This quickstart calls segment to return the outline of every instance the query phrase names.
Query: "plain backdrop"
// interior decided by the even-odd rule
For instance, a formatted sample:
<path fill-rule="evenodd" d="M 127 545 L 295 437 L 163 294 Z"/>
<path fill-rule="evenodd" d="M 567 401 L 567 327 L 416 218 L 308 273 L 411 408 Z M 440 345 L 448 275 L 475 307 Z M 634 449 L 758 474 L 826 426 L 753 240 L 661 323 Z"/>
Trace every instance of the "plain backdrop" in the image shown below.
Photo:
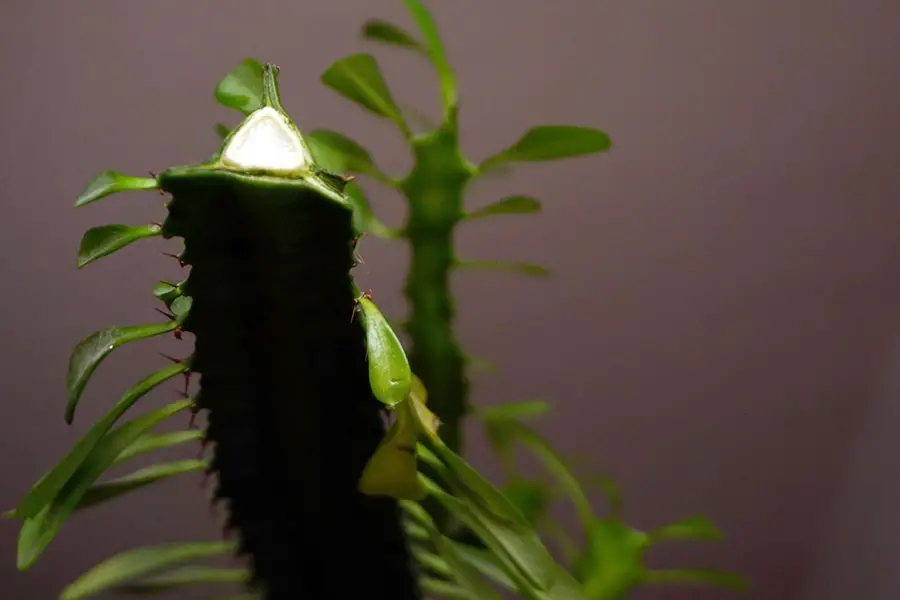
<path fill-rule="evenodd" d="M 553 270 L 549 280 L 486 272 L 457 273 L 459 334 L 467 350 L 496 364 L 499 374 L 475 377 L 474 402 L 483 405 L 542 396 L 555 406 L 539 427 L 562 451 L 618 478 L 632 524 L 649 528 L 700 512 L 717 522 L 728 535 L 724 542 L 673 543 L 650 556 L 655 566 L 712 566 L 737 570 L 753 579 L 752 600 L 885 600 L 899 598 L 900 407 L 900 4 L 895 0 L 450 0 L 430 2 L 460 84 L 462 139 L 469 157 L 476 161 L 511 143 L 531 125 L 561 123 L 599 127 L 613 136 L 614 148 L 606 155 L 520 167 L 474 186 L 466 204 L 473 208 L 515 193 L 542 200 L 543 215 L 488 219 L 459 228 L 458 249 L 463 257 L 537 261 Z M 163 199 L 153 193 L 120 196 L 77 211 L 71 206 L 85 184 L 103 168 L 138 174 L 205 159 L 216 149 L 214 122 L 236 123 L 238 115 L 215 105 L 212 89 L 223 75 L 247 55 L 280 63 L 283 102 L 302 128 L 330 127 L 351 135 L 371 150 L 384 170 L 402 174 L 410 156 L 393 128 L 322 86 L 318 77 L 335 60 L 358 50 L 373 50 L 395 95 L 405 104 L 436 114 L 437 81 L 426 64 L 401 50 L 374 46 L 358 36 L 364 19 L 379 17 L 413 27 L 400 0 L 214 1 L 5 0 L 0 7 L 2 207 L 0 323 L 3 343 L 0 508 L 10 508 L 126 388 L 162 363 L 155 351 L 188 352 L 169 340 L 123 347 L 99 369 L 70 428 L 63 423 L 65 369 L 73 344 L 101 326 L 154 321 L 152 285 L 180 274 L 161 241 L 142 243 L 78 272 L 74 261 L 83 230 L 104 223 L 144 223 L 164 218 Z M 210 511 L 199 477 L 184 477 L 68 521 L 36 566 L 24 575 L 15 570 L 16 523 L 5 522 L 0 533 L 0 597 L 11 600 L 54 599 L 63 585 L 104 557 L 134 545 L 218 537 L 221 515 Z M 401 243 L 365 240 L 359 278 L 391 317 L 406 311 L 401 289 L 408 256 Z M 392 225 L 403 217 L 402 198 L 370 181 L 363 182 L 378 213 Z M 640 600 L 733 598 L 729 591 L 659 588 L 634 595 Z M 473 424 L 469 456 L 493 478 L 500 472 Z M 175 397 L 166 387 L 146 400 L 142 410 Z M 556 512 L 573 524 L 564 506 Z"/>

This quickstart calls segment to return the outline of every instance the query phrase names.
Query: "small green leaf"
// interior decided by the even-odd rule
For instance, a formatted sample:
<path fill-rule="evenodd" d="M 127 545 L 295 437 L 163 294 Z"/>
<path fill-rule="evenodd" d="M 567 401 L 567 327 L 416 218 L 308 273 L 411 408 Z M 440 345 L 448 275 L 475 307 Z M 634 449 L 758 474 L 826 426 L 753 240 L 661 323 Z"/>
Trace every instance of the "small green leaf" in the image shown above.
<path fill-rule="evenodd" d="M 511 196 L 477 210 L 469 212 L 465 215 L 465 219 L 470 220 L 482 218 L 495 215 L 514 214 L 528 214 L 540 212 L 541 208 L 540 202 L 533 198 L 525 196 Z"/>
<path fill-rule="evenodd" d="M 170 311 L 176 318 L 176 323 L 183 323 L 187 316 L 192 305 L 192 297 L 183 295 L 180 295 L 172 301 L 172 302 L 169 306 Z"/>
<path fill-rule="evenodd" d="M 203 471 L 208 468 L 209 462 L 205 460 L 188 459 L 149 466 L 122 477 L 107 482 L 96 484 L 87 491 L 76 509 L 81 510 L 103 503 L 162 480 L 188 473 Z"/>
<path fill-rule="evenodd" d="M 215 131 L 220 140 L 224 141 L 231 132 L 230 128 L 223 124 L 219 123 L 215 125 Z"/>
<path fill-rule="evenodd" d="M 481 357 L 469 354 L 465 356 L 466 362 L 470 365 L 473 370 L 480 372 L 491 374 L 496 374 L 499 372 L 496 366 L 489 361 Z"/>
<path fill-rule="evenodd" d="M 371 175 L 377 179 L 386 181 L 387 177 L 376 167 L 369 152 L 355 141 L 338 132 L 322 129 L 309 132 L 304 138 L 308 140 L 312 137 L 316 146 L 322 151 L 323 147 L 329 152 L 339 154 L 344 158 L 341 162 L 344 166 L 340 173 L 355 173 Z"/>
<path fill-rule="evenodd" d="M 131 176 L 114 171 L 106 170 L 97 175 L 88 185 L 76 201 L 75 206 L 80 207 L 96 201 L 113 194 L 126 191 L 143 191 L 157 189 L 158 185 L 156 179 Z"/>
<path fill-rule="evenodd" d="M 192 402 L 187 399 L 169 405 L 122 425 L 109 433 L 97 442 L 71 477 L 49 503 L 34 517 L 25 519 L 20 531 L 18 547 L 17 564 L 20 571 L 26 570 L 32 566 L 58 532 L 66 520 L 77 508 L 94 482 L 114 463 L 117 456 L 138 437 L 172 415 L 191 406 Z"/>
<path fill-rule="evenodd" d="M 481 419 L 487 421 L 505 421 L 525 419 L 542 415 L 548 413 L 551 407 L 549 403 L 543 400 L 537 399 L 511 403 L 507 403 L 481 407 L 474 413 Z"/>
<path fill-rule="evenodd" d="M 515 144 L 501 152 L 485 160 L 480 168 L 483 172 L 497 165 L 508 162 L 546 161 L 569 158 L 608 150 L 611 146 L 611 140 L 606 133 L 592 128 L 564 125 L 536 126 L 527 131 Z"/>
<path fill-rule="evenodd" d="M 223 78 L 216 88 L 215 97 L 220 104 L 239 111 L 247 116 L 262 105 L 263 91 L 263 66 L 261 62 L 253 58 L 248 58 L 243 61 Z"/>
<path fill-rule="evenodd" d="M 174 300 L 183 294 L 183 283 L 175 284 L 165 281 L 161 281 L 154 287 L 153 291 L 154 295 L 164 303 L 168 308 Z"/>
<path fill-rule="evenodd" d="M 67 376 L 67 385 L 68 399 L 65 414 L 65 421 L 71 425 L 76 407 L 91 376 L 98 366 L 117 348 L 127 343 L 145 339 L 172 332 L 179 326 L 177 321 L 157 324 L 119 327 L 115 326 L 98 331 L 81 341 L 74 349 L 70 357 Z"/>
<path fill-rule="evenodd" d="M 384 80 L 376 60 L 369 54 L 360 53 L 349 56 L 334 63 L 321 77 L 323 83 L 341 95 L 356 102 L 371 113 L 394 121 L 408 135 L 408 129 L 398 108 Z"/>
<path fill-rule="evenodd" d="M 550 275 L 550 270 L 545 267 L 538 265 L 520 262 L 515 262 L 492 260 L 487 260 L 469 261 L 459 260 L 456 264 L 457 268 L 484 270 L 501 270 L 530 276 L 543 277 Z"/>
<path fill-rule="evenodd" d="M 167 591 L 197 585 L 212 584 L 245 583 L 250 580 L 249 570 L 241 569 L 214 567 L 199 565 L 194 565 L 176 569 L 129 583 L 118 586 L 113 590 L 127 594 L 138 594 L 142 595 Z"/>
<path fill-rule="evenodd" d="M 412 375 L 407 357 L 398 338 L 376 305 L 369 298 L 362 296 L 358 300 L 363 316 L 366 335 L 369 380 L 374 395 L 380 402 L 392 407 L 406 400 L 410 393 L 412 385 Z"/>
<path fill-rule="evenodd" d="M 387 496 L 399 499 L 422 500 L 426 494 L 418 478 L 415 449 L 420 432 L 414 419 L 410 402 L 401 402 L 395 409 L 396 419 L 365 466 L 359 480 L 359 490 L 366 495 Z"/>
<path fill-rule="evenodd" d="M 229 542 L 191 542 L 133 549 L 123 552 L 104 561 L 84 574 L 64 589 L 60 596 L 60 600 L 80 600 L 123 585 L 133 580 L 179 564 L 231 553 L 236 550 L 236 544 Z"/>
<path fill-rule="evenodd" d="M 202 440 L 205 436 L 205 432 L 200 428 L 159 434 L 149 433 L 139 438 L 118 456 L 116 462 L 120 463 L 139 455 L 158 450 L 160 450 L 190 442 Z"/>
<path fill-rule="evenodd" d="M 682 520 L 659 528 L 649 533 L 650 537 L 653 541 L 676 539 L 694 539 L 717 540 L 722 538 L 721 531 L 711 522 L 703 516 L 694 516 Z"/>
<path fill-rule="evenodd" d="M 97 444 L 112 426 L 138 399 L 162 383 L 184 372 L 188 367 L 184 364 L 174 364 L 152 374 L 127 391 L 117 403 L 101 420 L 97 422 L 60 462 L 37 483 L 19 504 L 15 514 L 19 518 L 35 517 L 44 507 L 48 505 L 79 468 Z"/>
<path fill-rule="evenodd" d="M 385 43 L 418 51 L 425 52 L 425 49 L 419 41 L 414 38 L 411 34 L 400 27 L 386 21 L 377 19 L 372 19 L 364 23 L 362 30 L 363 37 L 367 39 Z"/>
<path fill-rule="evenodd" d="M 451 542 L 454 546 L 456 552 L 461 558 L 487 576 L 498 583 L 509 589 L 516 589 L 515 583 L 509 578 L 490 552 L 470 545 L 457 542 Z"/>
<path fill-rule="evenodd" d="M 447 60 L 442 42 L 431 14 L 420 0 L 403 0 L 425 38 L 427 52 L 438 74 L 442 95 L 443 104 L 448 111 L 454 111 L 457 101 L 457 95 L 455 78 Z"/>
<path fill-rule="evenodd" d="M 79 250 L 77 266 L 82 268 L 93 261 L 106 256 L 138 240 L 161 235 L 162 228 L 156 224 L 137 226 L 132 226 L 120 224 L 112 224 L 91 228 L 83 236 Z"/>
<path fill-rule="evenodd" d="M 735 590 L 745 590 L 749 588 L 749 582 L 743 577 L 737 574 L 715 569 L 668 569 L 666 570 L 651 570 L 646 572 L 643 578 L 643 583 L 654 584 L 677 584 L 708 585 Z"/>

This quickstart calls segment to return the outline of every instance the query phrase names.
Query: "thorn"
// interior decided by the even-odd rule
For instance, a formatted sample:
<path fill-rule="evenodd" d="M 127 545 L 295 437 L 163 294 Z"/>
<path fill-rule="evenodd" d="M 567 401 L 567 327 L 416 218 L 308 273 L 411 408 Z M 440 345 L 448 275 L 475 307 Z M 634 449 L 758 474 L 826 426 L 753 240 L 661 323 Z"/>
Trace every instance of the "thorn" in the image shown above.
<path fill-rule="evenodd" d="M 155 179 L 157 178 L 157 174 L 152 171 L 148 171 L 149 175 L 153 178 Z"/>
<path fill-rule="evenodd" d="M 177 326 L 173 333 L 174 337 L 178 340 L 182 340 L 183 329 L 181 326 Z"/>
<path fill-rule="evenodd" d="M 182 363 L 184 359 L 178 359 L 164 353 L 160 352 L 159 355 L 173 362 L 174 363 Z"/>
<path fill-rule="evenodd" d="M 365 263 L 360 254 L 358 253 L 354 253 L 354 260 L 360 264 L 365 264 Z"/>
<path fill-rule="evenodd" d="M 183 399 L 190 399 L 190 397 L 189 395 L 185 395 L 183 391 L 179 389 L 178 389 L 174 391 L 177 395 Z"/>
<path fill-rule="evenodd" d="M 175 316 L 169 312 L 161 309 L 157 307 L 154 307 L 154 310 L 165 316 L 171 320 L 175 320 Z"/>
<path fill-rule="evenodd" d="M 340 175 L 341 179 L 346 183 L 350 183 L 356 179 L 356 175 Z"/>
<path fill-rule="evenodd" d="M 359 310 L 358 303 L 356 300 L 351 313 L 350 323 L 353 323 L 355 319 L 355 316 Z"/>
<path fill-rule="evenodd" d="M 180 256 L 170 253 L 163 252 L 162 255 L 170 257 L 176 259 L 181 267 L 184 267 L 186 263 L 184 262 Z"/>

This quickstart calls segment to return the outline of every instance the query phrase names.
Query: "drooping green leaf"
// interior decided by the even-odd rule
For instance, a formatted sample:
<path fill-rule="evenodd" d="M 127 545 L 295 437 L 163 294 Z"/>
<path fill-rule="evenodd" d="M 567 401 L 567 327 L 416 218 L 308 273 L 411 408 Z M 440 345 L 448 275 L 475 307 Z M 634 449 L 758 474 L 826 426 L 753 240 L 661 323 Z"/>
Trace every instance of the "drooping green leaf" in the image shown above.
<path fill-rule="evenodd" d="M 595 519 L 590 503 L 580 483 L 565 460 L 556 452 L 548 442 L 533 429 L 518 421 L 509 420 L 489 422 L 488 427 L 495 430 L 502 429 L 506 431 L 508 436 L 520 440 L 545 466 L 550 473 L 556 478 L 571 500 L 584 527 L 589 526 Z"/>
<path fill-rule="evenodd" d="M 180 295 L 172 301 L 169 307 L 172 314 L 175 318 L 176 323 L 183 323 L 185 320 L 189 312 L 192 305 L 192 297 L 183 295 Z"/>
<path fill-rule="evenodd" d="M 443 478 L 448 479 L 454 495 L 450 495 L 426 484 L 427 491 L 477 534 L 491 550 L 513 565 L 517 573 L 536 589 L 546 591 L 553 585 L 555 564 L 549 552 L 522 513 L 496 488 L 463 460 L 440 441 L 432 444 L 446 468 L 441 473 Z M 420 451 L 423 458 L 428 455 Z"/>
<path fill-rule="evenodd" d="M 137 400 L 162 383 L 184 372 L 189 367 L 184 364 L 174 364 L 152 374 L 127 391 L 112 409 L 85 434 L 63 459 L 36 484 L 20 503 L 16 510 L 16 518 L 29 518 L 34 517 L 47 506 L 81 466 L 98 443 L 115 423 Z"/>
<path fill-rule="evenodd" d="M 398 108 L 384 80 L 377 62 L 370 54 L 361 53 L 349 56 L 336 62 L 323 73 L 321 79 L 324 84 L 343 96 L 358 103 L 373 114 L 393 120 L 403 131 L 408 133 L 408 129 Z"/>
<path fill-rule="evenodd" d="M 158 184 L 155 178 L 148 178 L 132 176 L 110 170 L 106 170 L 97 175 L 88 185 L 76 201 L 75 206 L 80 207 L 96 201 L 113 194 L 128 191 L 143 191 L 157 189 Z"/>
<path fill-rule="evenodd" d="M 240 584 L 248 582 L 250 578 L 250 571 L 243 569 L 214 567 L 202 565 L 192 565 L 171 570 L 167 572 L 115 587 L 113 590 L 121 593 L 145 595 L 183 588 L 197 585 L 218 584 Z"/>
<path fill-rule="evenodd" d="M 177 565 L 231 553 L 236 550 L 236 544 L 229 542 L 191 542 L 139 548 L 126 551 L 107 559 L 84 574 L 62 591 L 60 600 L 81 600 L 123 585 L 137 578 L 146 576 Z"/>
<path fill-rule="evenodd" d="M 422 590 L 428 594 L 441 598 L 445 598 L 455 600 L 480 600 L 462 587 L 448 581 L 429 577 L 420 577 L 419 584 Z"/>
<path fill-rule="evenodd" d="M 641 582 L 651 584 L 674 584 L 709 585 L 734 590 L 745 590 L 749 588 L 749 583 L 747 579 L 737 574 L 716 569 L 666 569 L 662 570 L 650 570 L 645 573 Z"/>
<path fill-rule="evenodd" d="M 376 305 L 369 298 L 362 296 L 358 300 L 363 316 L 366 335 L 368 365 L 370 386 L 375 397 L 381 402 L 390 407 L 395 406 L 406 400 L 410 393 L 412 385 L 412 375 L 407 357 L 398 338 Z"/>
<path fill-rule="evenodd" d="M 467 213 L 464 219 L 471 220 L 478 219 L 490 216 L 509 214 L 530 214 L 540 212 L 541 208 L 540 202 L 532 197 L 522 196 L 511 196 L 497 202 Z"/>
<path fill-rule="evenodd" d="M 70 357 L 67 375 L 67 386 L 68 398 L 65 414 L 65 421 L 71 425 L 76 407 L 89 380 L 96 368 L 117 348 L 128 343 L 153 337 L 174 331 L 180 325 L 176 320 L 164 323 L 123 327 L 113 326 L 96 332 L 81 341 L 74 349 Z"/>
<path fill-rule="evenodd" d="M 389 22 L 378 19 L 373 19 L 365 22 L 362 28 L 362 34 L 364 38 L 371 40 L 406 48 L 424 52 L 425 49 L 419 41 L 411 34 L 402 28 Z"/>
<path fill-rule="evenodd" d="M 142 454 L 175 446 L 194 441 L 201 441 L 205 436 L 205 432 L 199 428 L 187 430 L 171 432 L 160 434 L 149 433 L 142 436 L 122 452 L 117 458 L 116 463 L 120 463 Z"/>
<path fill-rule="evenodd" d="M 231 132 L 230 128 L 223 124 L 219 123 L 215 125 L 215 130 L 217 135 L 223 142 Z"/>
<path fill-rule="evenodd" d="M 721 531 L 711 522 L 703 516 L 698 515 L 684 519 L 680 521 L 663 526 L 649 533 L 650 538 L 654 541 L 676 539 L 689 539 L 720 540 L 722 537 Z"/>
<path fill-rule="evenodd" d="M 506 484 L 502 490 L 507 499 L 519 509 L 532 526 L 537 526 L 547 514 L 554 495 L 551 487 L 543 482 L 517 479 Z"/>
<path fill-rule="evenodd" d="M 443 104 L 448 111 L 454 111 L 457 101 L 457 94 L 454 74 L 447 60 L 442 42 L 431 14 L 420 0 L 403 0 L 426 40 L 426 50 L 438 74 Z"/>
<path fill-rule="evenodd" d="M 506 403 L 481 407 L 475 412 L 476 416 L 486 421 L 504 421 L 517 420 L 535 417 L 545 414 L 550 411 L 550 404 L 544 400 L 538 399 L 534 399 L 511 403 Z"/>
<path fill-rule="evenodd" d="M 458 555 L 469 564 L 491 579 L 505 587 L 512 590 L 516 590 L 516 585 L 507 575 L 490 552 L 470 545 L 457 542 L 450 541 Z"/>
<path fill-rule="evenodd" d="M 550 276 L 550 270 L 543 266 L 527 263 L 492 260 L 467 261 L 461 260 L 456 263 L 457 268 L 484 270 L 502 270 L 530 276 L 541 277 Z"/>
<path fill-rule="evenodd" d="M 479 170 L 485 171 L 499 164 L 510 162 L 546 161 L 569 158 L 608 150 L 611 146 L 611 141 L 607 133 L 587 127 L 564 125 L 536 126 L 526 132 L 516 143 L 499 153 L 483 161 Z"/>
<path fill-rule="evenodd" d="M 161 235 L 162 230 L 161 226 L 154 224 L 138 226 L 132 226 L 121 224 L 110 224 L 89 229 L 83 236 L 79 250 L 77 265 L 79 269 L 96 260 L 106 256 L 138 240 Z"/>
<path fill-rule="evenodd" d="M 205 460 L 187 459 L 149 466 L 122 477 L 107 482 L 96 484 L 86 492 L 77 507 L 78 510 L 89 508 L 116 498 L 154 483 L 183 474 L 203 471 L 208 468 L 209 462 Z"/>
<path fill-rule="evenodd" d="M 338 154 L 342 156 L 343 169 L 339 172 L 366 174 L 384 182 L 388 179 L 375 165 L 370 153 L 357 142 L 338 132 L 322 129 L 310 131 L 304 138 L 308 140 L 313 139 L 320 152 L 324 147 L 328 152 Z"/>
<path fill-rule="evenodd" d="M 226 107 L 234 109 L 248 115 L 257 109 L 262 105 L 263 91 L 263 64 L 255 58 L 247 58 L 224 77 L 216 87 L 215 96 L 218 102 Z"/>
<path fill-rule="evenodd" d="M 467 363 L 476 371 L 491 374 L 496 374 L 499 372 L 496 366 L 488 360 L 478 356 L 469 354 L 464 357 Z"/>
<path fill-rule="evenodd" d="M 24 519 L 19 537 L 17 563 L 19 570 L 24 571 L 32 566 L 58 532 L 66 520 L 78 507 L 92 485 L 115 461 L 116 457 L 137 438 L 164 420 L 192 405 L 191 400 L 183 400 L 166 406 L 122 425 L 109 433 L 97 442 L 76 470 L 50 502 L 36 516 Z"/>

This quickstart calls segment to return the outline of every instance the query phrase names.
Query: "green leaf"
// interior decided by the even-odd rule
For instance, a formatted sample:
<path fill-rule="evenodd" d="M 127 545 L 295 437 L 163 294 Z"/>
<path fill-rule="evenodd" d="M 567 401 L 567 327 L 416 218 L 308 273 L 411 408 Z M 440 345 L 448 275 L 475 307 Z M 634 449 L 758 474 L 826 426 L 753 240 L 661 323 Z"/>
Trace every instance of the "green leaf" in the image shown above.
<path fill-rule="evenodd" d="M 606 133 L 592 128 L 564 125 L 536 126 L 526 132 L 516 143 L 503 151 L 485 160 L 479 168 L 484 171 L 502 163 L 516 162 L 547 161 L 574 157 L 608 150 L 611 146 L 611 140 Z"/>
<path fill-rule="evenodd" d="M 105 170 L 96 176 L 77 199 L 75 206 L 80 207 L 96 201 L 113 194 L 126 191 L 143 191 L 157 189 L 158 184 L 155 178 L 147 178 L 131 176 L 109 170 Z"/>
<path fill-rule="evenodd" d="M 262 105 L 263 91 L 263 66 L 261 62 L 253 58 L 247 58 L 224 77 L 215 89 L 216 100 L 222 105 L 240 111 L 247 116 Z"/>
<path fill-rule="evenodd" d="M 398 338 L 376 305 L 369 298 L 362 296 L 358 300 L 363 316 L 366 335 L 367 357 L 370 385 L 375 398 L 390 407 L 396 406 L 407 399 L 412 387 L 412 375 L 407 357 Z"/>
<path fill-rule="evenodd" d="M 506 574 L 503 569 L 497 562 L 492 554 L 488 551 L 465 544 L 451 541 L 457 554 L 464 560 L 486 576 L 507 588 L 512 590 L 516 590 L 516 585 Z"/>
<path fill-rule="evenodd" d="M 573 566 L 574 574 L 583 585 L 586 595 L 591 598 L 622 598 L 644 577 L 643 554 L 647 546 L 647 536 L 625 524 L 613 521 L 596 520 L 586 527 L 587 547 L 584 553 L 578 558 Z"/>
<path fill-rule="evenodd" d="M 98 366 L 117 348 L 128 343 L 153 337 L 174 331 L 180 324 L 176 321 L 149 325 L 129 326 L 120 327 L 114 326 L 98 331 L 81 341 L 74 349 L 70 357 L 67 375 L 67 385 L 68 399 L 64 420 L 71 425 L 76 407 L 91 376 Z"/>
<path fill-rule="evenodd" d="M 490 216 L 508 214 L 528 214 L 540 212 L 541 208 L 540 202 L 532 197 L 522 196 L 511 196 L 497 202 L 467 213 L 464 218 L 470 220 L 482 218 Z"/>
<path fill-rule="evenodd" d="M 215 130 L 218 137 L 223 141 L 224 141 L 231 132 L 230 128 L 223 124 L 219 123 L 215 125 Z"/>
<path fill-rule="evenodd" d="M 457 101 L 457 95 L 455 77 L 446 58 L 442 42 L 431 14 L 420 0 L 403 0 L 424 37 L 426 42 L 427 52 L 438 74 L 442 95 L 442 102 L 448 111 L 454 111 Z"/>
<path fill-rule="evenodd" d="M 376 167 L 369 152 L 355 141 L 338 132 L 322 129 L 312 131 L 304 137 L 308 140 L 313 139 L 320 152 L 324 151 L 342 156 L 343 169 L 335 172 L 342 173 L 352 173 L 367 174 L 379 180 L 387 181 L 387 177 Z"/>
<path fill-rule="evenodd" d="M 76 509 L 82 510 L 116 498 L 151 484 L 183 474 L 197 472 L 206 470 L 210 464 L 207 460 L 188 459 L 149 466 L 122 477 L 106 482 L 94 485 L 87 491 Z"/>
<path fill-rule="evenodd" d="M 121 593 L 132 594 L 150 594 L 197 585 L 237 583 L 247 583 L 250 579 L 250 573 L 247 569 L 224 568 L 199 565 L 194 565 L 176 569 L 137 581 L 121 585 L 113 589 Z"/>
<path fill-rule="evenodd" d="M 205 436 L 205 432 L 200 428 L 159 434 L 150 433 L 143 435 L 121 453 L 117 458 L 116 462 L 120 463 L 142 454 L 175 446 L 194 441 L 201 441 Z"/>
<path fill-rule="evenodd" d="M 717 540 L 722 538 L 721 531 L 711 522 L 703 516 L 694 516 L 682 520 L 659 528 L 649 533 L 650 538 L 654 541 L 677 539 L 694 539 Z"/>
<path fill-rule="evenodd" d="M 360 187 L 354 183 L 350 183 L 345 187 L 345 192 L 354 208 L 353 218 L 355 227 L 357 231 L 370 233 L 375 236 L 384 239 L 395 239 L 403 235 L 401 231 L 392 229 L 383 224 L 373 213 L 367 198 Z"/>
<path fill-rule="evenodd" d="M 555 563 L 533 528 L 522 513 L 496 488 L 439 440 L 433 444 L 435 451 L 446 466 L 441 476 L 447 478 L 455 497 L 442 493 L 436 493 L 430 486 L 427 490 L 468 526 L 496 553 L 506 558 L 529 584 L 540 590 L 548 590 L 553 583 Z"/>
<path fill-rule="evenodd" d="M 643 583 L 654 584 L 683 584 L 710 585 L 735 590 L 745 590 L 749 588 L 749 582 L 743 577 L 737 574 L 715 569 L 669 569 L 667 570 L 651 570 L 646 572 L 643 578 Z"/>
<path fill-rule="evenodd" d="M 364 23 L 362 30 L 363 37 L 367 39 L 423 52 L 426 51 L 422 44 L 408 32 L 400 27 L 386 21 L 377 19 L 372 19 Z"/>
<path fill-rule="evenodd" d="M 161 235 L 162 230 L 161 226 L 155 224 L 138 226 L 132 226 L 120 224 L 112 224 L 91 228 L 85 233 L 82 239 L 78 255 L 77 265 L 79 269 L 96 260 L 106 256 L 138 240 Z"/>
<path fill-rule="evenodd" d="M 164 303 L 168 308 L 176 298 L 180 297 L 183 293 L 183 282 L 178 284 L 174 284 L 165 281 L 161 281 L 154 287 L 153 291 L 154 295 Z"/>
<path fill-rule="evenodd" d="M 478 408 L 475 414 L 480 418 L 486 421 L 506 421 L 517 420 L 539 416 L 547 413 L 551 408 L 549 403 L 540 399 L 535 399 L 512 403 L 507 403 L 488 406 Z"/>
<path fill-rule="evenodd" d="M 369 54 L 361 53 L 349 56 L 334 63 L 321 77 L 323 83 L 341 95 L 356 102 L 371 113 L 394 121 L 408 135 L 408 129 L 398 108 L 384 80 L 376 60 Z"/>
<path fill-rule="evenodd" d="M 530 276 L 540 277 L 549 276 L 550 272 L 548 268 L 538 265 L 519 262 L 513 262 L 493 260 L 467 261 L 460 260 L 455 264 L 459 268 L 486 270 L 502 270 Z"/>
<path fill-rule="evenodd" d="M 466 361 L 471 367 L 473 370 L 490 374 L 496 374 L 499 372 L 496 366 L 489 361 L 481 357 L 469 354 L 464 357 Z"/>
<path fill-rule="evenodd" d="M 122 425 L 109 433 L 97 442 L 71 477 L 47 505 L 34 517 L 26 518 L 20 531 L 18 547 L 17 564 L 20 571 L 25 571 L 33 565 L 58 532 L 66 520 L 78 507 L 92 485 L 115 461 L 116 457 L 138 437 L 164 420 L 192 405 L 192 401 L 184 400 L 169 405 Z"/>
<path fill-rule="evenodd" d="M 174 364 L 152 374 L 127 391 L 117 403 L 101 420 L 97 422 L 57 465 L 38 482 L 20 503 L 16 510 L 16 518 L 34 518 L 44 507 L 48 505 L 79 468 L 107 432 L 124 413 L 141 397 L 162 383 L 184 372 L 188 367 L 184 364 Z"/>
<path fill-rule="evenodd" d="M 60 600 L 80 600 L 125 584 L 132 580 L 179 564 L 234 552 L 237 546 L 230 542 L 191 542 L 133 549 L 123 552 L 104 561 L 84 574 L 64 589 L 60 596 Z"/>
<path fill-rule="evenodd" d="M 419 584 L 423 591 L 431 596 L 435 596 L 439 598 L 446 598 L 456 600 L 477 600 L 479 599 L 463 588 L 447 581 L 435 578 L 425 577 L 419 578 Z"/>
<path fill-rule="evenodd" d="M 553 496 L 553 489 L 545 483 L 518 479 L 509 483 L 503 488 L 503 492 L 507 499 L 518 508 L 529 522 L 535 527 L 544 518 L 550 506 Z"/>

